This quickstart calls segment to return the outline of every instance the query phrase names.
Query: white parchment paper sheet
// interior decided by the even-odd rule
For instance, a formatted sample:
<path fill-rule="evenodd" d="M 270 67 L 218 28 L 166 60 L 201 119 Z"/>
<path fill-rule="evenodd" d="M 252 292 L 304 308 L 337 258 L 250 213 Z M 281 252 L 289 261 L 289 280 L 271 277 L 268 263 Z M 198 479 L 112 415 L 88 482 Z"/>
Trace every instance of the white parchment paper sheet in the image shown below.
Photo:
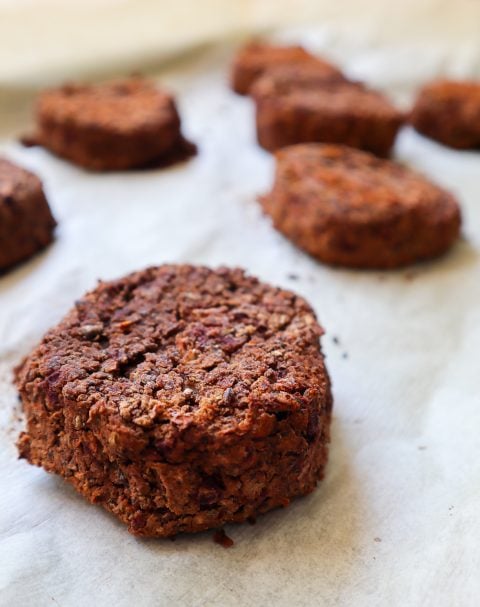
<path fill-rule="evenodd" d="M 200 145 L 199 156 L 170 170 L 101 175 L 84 172 L 38 149 L 26 149 L 4 140 L 1 152 L 41 175 L 59 225 L 56 242 L 43 254 L 0 279 L 0 603 L 1 607 L 86 606 L 249 606 L 372 605 L 456 607 L 477 606 L 480 594 L 480 389 L 480 154 L 448 150 L 405 129 L 398 140 L 395 156 L 436 179 L 459 196 L 464 212 L 464 238 L 446 258 L 403 271 L 386 273 L 337 270 L 316 263 L 276 233 L 261 214 L 254 197 L 272 182 L 272 158 L 255 145 L 251 102 L 230 92 L 225 84 L 229 50 L 220 48 L 182 65 L 163 77 L 178 93 L 186 133 Z M 110 279 L 150 264 L 166 262 L 240 265 L 263 279 L 298 291 L 311 302 L 328 334 L 322 339 L 334 387 L 335 403 L 331 457 L 326 477 L 313 495 L 260 518 L 256 524 L 226 527 L 236 545 L 227 551 L 212 542 L 212 533 L 181 537 L 174 541 L 134 539 L 112 516 L 87 503 L 59 479 L 16 459 L 15 441 L 19 429 L 17 396 L 11 385 L 11 369 L 86 289 L 94 288 L 97 278 Z M 444 59 L 426 51 L 348 48 L 329 38 L 322 41 L 350 69 L 407 100 L 413 84 L 445 68 Z M 469 62 L 457 66 L 460 72 L 468 74 Z"/>

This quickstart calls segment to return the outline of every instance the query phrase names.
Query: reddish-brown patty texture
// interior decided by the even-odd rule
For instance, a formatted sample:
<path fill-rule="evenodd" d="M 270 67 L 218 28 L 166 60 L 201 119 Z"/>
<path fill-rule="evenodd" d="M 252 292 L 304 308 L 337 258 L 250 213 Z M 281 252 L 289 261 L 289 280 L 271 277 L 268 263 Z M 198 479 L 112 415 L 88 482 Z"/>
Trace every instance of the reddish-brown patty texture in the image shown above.
<path fill-rule="evenodd" d="M 231 77 L 231 84 L 234 91 L 240 94 L 248 94 L 252 85 L 259 76 L 278 66 L 301 67 L 307 65 L 325 75 L 341 77 L 341 72 L 337 67 L 322 59 L 313 55 L 300 46 L 280 46 L 259 42 L 251 42 L 241 49 L 236 56 L 233 63 Z"/>
<path fill-rule="evenodd" d="M 326 465 L 332 400 L 329 380 L 319 343 L 322 332 L 309 305 L 294 293 L 266 285 L 236 269 L 168 265 L 140 271 L 114 282 L 102 283 L 79 302 L 57 327 L 53 328 L 17 371 L 16 381 L 27 417 L 27 430 L 19 438 L 19 453 L 31 463 L 63 476 L 84 496 L 115 514 L 137 536 L 166 536 L 216 527 L 231 521 L 239 521 L 288 503 L 291 498 L 312 492 Z"/>
<path fill-rule="evenodd" d="M 0 272 L 5 270 L 23 260 L 27 259 L 46 246 L 53 240 L 53 234 L 56 223 L 51 213 L 48 203 L 44 194 L 41 181 L 33 174 L 15 165 L 4 158 L 0 158 Z"/>
<path fill-rule="evenodd" d="M 57 154 L 84 168 L 101 171 L 130 169 L 143 166 L 169 153 L 181 139 L 180 120 L 173 97 L 168 93 L 159 89 L 152 83 L 141 78 L 131 78 L 98 85 L 68 85 L 61 88 L 49 90 L 40 95 L 36 108 L 37 130 L 36 138 L 40 144 Z"/>
<path fill-rule="evenodd" d="M 302 87 L 312 88 L 325 85 L 329 83 L 341 82 L 345 83 L 350 82 L 342 73 L 326 70 L 314 63 L 310 62 L 276 66 L 271 68 L 253 83 L 250 90 L 250 95 L 255 99 L 260 97 L 282 95 Z"/>
<path fill-rule="evenodd" d="M 369 89 L 361 84 L 334 79 L 321 80 L 306 76 L 298 80 L 283 76 L 280 71 L 271 75 L 267 74 L 257 81 L 252 91 L 256 104 L 256 114 L 257 136 L 259 144 L 269 152 L 298 143 L 317 142 L 342 144 L 366 150 L 380 156 L 387 156 L 390 152 L 395 140 L 396 135 L 404 119 L 403 113 L 396 109 L 381 93 Z"/>
<path fill-rule="evenodd" d="M 439 80 L 427 85 L 420 90 L 410 116 L 410 121 L 417 131 L 448 146 L 459 149 L 480 148 L 480 81 L 459 81 Z"/>
<path fill-rule="evenodd" d="M 452 194 L 429 182 L 426 178 L 399 164 L 364 152 L 343 146 L 315 144 L 305 144 L 286 148 L 276 154 L 277 166 L 274 184 L 271 192 L 262 199 L 263 209 L 271 217 L 276 228 L 301 248 L 320 260 L 330 264 L 359 268 L 393 268 L 441 255 L 446 251 L 459 236 L 461 219 L 459 206 Z"/>

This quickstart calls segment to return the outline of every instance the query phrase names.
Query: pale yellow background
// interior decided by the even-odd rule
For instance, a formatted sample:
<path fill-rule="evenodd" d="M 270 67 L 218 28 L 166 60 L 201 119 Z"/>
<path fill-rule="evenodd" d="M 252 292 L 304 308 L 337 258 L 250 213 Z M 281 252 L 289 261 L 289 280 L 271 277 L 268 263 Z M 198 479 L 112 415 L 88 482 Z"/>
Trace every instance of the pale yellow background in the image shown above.
<path fill-rule="evenodd" d="M 28 83 L 117 68 L 136 67 L 146 62 L 157 62 L 162 55 L 193 45 L 232 34 L 239 34 L 275 26 L 290 26 L 294 24 L 334 25 L 337 31 L 357 32 L 388 44 L 410 41 L 455 46 L 459 52 L 469 53 L 480 36 L 480 0 L 335 0 L 52 0 L 0 0 L 0 84 Z"/>

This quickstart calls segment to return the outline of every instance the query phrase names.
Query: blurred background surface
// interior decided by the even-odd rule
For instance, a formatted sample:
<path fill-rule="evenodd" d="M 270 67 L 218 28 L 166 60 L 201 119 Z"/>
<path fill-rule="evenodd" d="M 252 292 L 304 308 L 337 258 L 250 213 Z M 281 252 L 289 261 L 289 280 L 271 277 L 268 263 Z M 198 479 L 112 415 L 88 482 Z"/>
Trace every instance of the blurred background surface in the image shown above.
<path fill-rule="evenodd" d="M 476 55 L 477 69 L 480 61 L 478 42 L 480 30 L 480 0 L 404 0 L 397 2 L 382 0 L 242 0 L 0 0 L 0 86 L 26 85 L 118 69 L 136 69 L 147 63 L 157 62 L 187 48 L 222 38 L 249 34 L 274 28 L 298 25 L 321 26 L 340 36 L 346 34 L 380 44 L 395 44 L 409 42 L 417 45 L 455 47 L 458 53 Z"/>
<path fill-rule="evenodd" d="M 255 35 L 273 35 L 285 42 L 299 42 L 332 58 L 354 77 L 364 79 L 374 86 L 385 87 L 402 101 L 402 96 L 408 101 L 409 91 L 428 79 L 440 75 L 459 77 L 480 77 L 480 0 L 405 0 L 396 3 L 382 0 L 212 0 L 0 0 L 0 137 L 10 137 L 27 124 L 31 116 L 32 102 L 39 88 L 71 80 L 94 80 L 137 72 L 163 77 L 168 69 L 178 70 L 185 62 L 199 59 L 212 48 L 223 48 L 223 63 L 227 64 L 235 47 L 240 41 Z"/>

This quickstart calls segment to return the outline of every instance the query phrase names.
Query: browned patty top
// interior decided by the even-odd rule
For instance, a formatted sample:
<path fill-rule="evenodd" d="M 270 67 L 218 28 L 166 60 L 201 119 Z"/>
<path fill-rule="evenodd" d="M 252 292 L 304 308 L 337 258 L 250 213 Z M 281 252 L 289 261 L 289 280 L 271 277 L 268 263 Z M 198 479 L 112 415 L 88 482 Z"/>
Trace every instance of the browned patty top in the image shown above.
<path fill-rule="evenodd" d="M 444 214 L 458 215 L 458 206 L 452 194 L 429 182 L 426 178 L 401 164 L 374 156 L 366 152 L 340 145 L 302 144 L 283 149 L 276 154 L 277 164 L 276 180 L 273 193 L 285 194 L 293 205 L 302 204 L 302 217 L 309 218 L 333 216 L 351 222 L 362 223 L 372 221 L 382 222 L 396 215 L 400 216 L 411 211 L 423 213 L 426 220 L 431 220 L 432 226 Z"/>
<path fill-rule="evenodd" d="M 107 437 L 109 429 L 116 428 L 119 443 L 140 451 L 149 440 L 175 460 L 175 447 L 181 434 L 183 447 L 207 443 L 212 439 L 227 441 L 234 435 L 267 436 L 273 429 L 277 414 L 296 412 L 301 415 L 328 398 L 328 381 L 319 347 L 319 337 L 322 332 L 309 305 L 293 293 L 264 284 L 236 269 L 165 265 L 144 270 L 112 282 L 103 283 L 79 301 L 59 325 L 51 330 L 18 371 L 17 382 L 22 392 L 32 401 L 46 394 L 50 408 L 60 408 L 72 401 L 83 408 L 88 419 L 101 418 Z"/>
<path fill-rule="evenodd" d="M 424 86 L 419 92 L 419 95 L 432 98 L 435 102 L 455 105 L 461 101 L 467 108 L 470 104 L 478 108 L 480 107 L 480 81 L 456 81 L 443 79 L 437 80 Z"/>
<path fill-rule="evenodd" d="M 269 68 L 279 64 L 292 63 L 299 61 L 317 61 L 317 58 L 300 45 L 291 45 L 287 46 L 277 45 L 256 41 L 258 42 L 252 42 L 244 46 L 239 52 L 236 57 L 237 61 L 249 66 L 256 67 L 263 69 Z"/>
<path fill-rule="evenodd" d="M 327 73 L 340 75 L 340 70 L 329 62 L 313 55 L 301 46 L 297 45 L 284 46 L 261 42 L 251 42 L 242 48 L 238 53 L 234 62 L 234 70 L 237 66 L 248 72 L 256 78 L 266 71 L 279 66 L 311 65 L 317 69 Z"/>
<path fill-rule="evenodd" d="M 282 62 L 299 59 L 311 58 L 312 56 L 305 48 L 300 45 L 280 45 L 259 41 L 252 41 L 245 45 L 238 53 L 237 57 L 245 60 L 249 59 L 252 63 L 263 64 L 267 62 L 270 63 Z"/>
<path fill-rule="evenodd" d="M 0 157 L 0 203 L 5 204 L 9 204 L 9 199 L 19 200 L 28 198 L 33 195 L 37 195 L 42 188 L 41 182 L 36 175 L 12 163 L 6 159 Z"/>
<path fill-rule="evenodd" d="M 451 134 L 455 136 L 455 124 L 451 125 L 450 121 L 456 121 L 460 120 L 474 132 L 480 133 L 480 81 L 462 81 L 438 80 L 424 86 L 419 92 L 412 114 L 414 121 L 417 113 L 421 116 L 425 113 L 444 113 L 443 123 L 439 122 L 439 128 L 453 129 Z"/>
<path fill-rule="evenodd" d="M 67 85 L 57 89 L 50 89 L 40 95 L 37 105 L 37 115 L 42 122 L 50 121 L 68 126 L 74 125 L 84 128 L 99 128 L 112 129 L 117 133 L 126 135 L 142 130 L 179 121 L 172 95 L 159 89 L 152 83 L 138 77 L 94 85 Z"/>
<path fill-rule="evenodd" d="M 265 96 L 273 96 L 286 94 L 296 89 L 300 88 L 313 89 L 319 86 L 323 86 L 330 82 L 348 82 L 344 75 L 339 71 L 331 68 L 329 65 L 322 62 L 306 62 L 302 63 L 275 66 L 269 69 L 263 75 L 256 79 L 251 89 L 251 95 L 255 98 Z"/>
<path fill-rule="evenodd" d="M 335 115 L 342 114 L 365 116 L 372 116 L 379 118 L 402 120 L 403 113 L 396 109 L 384 95 L 377 91 L 369 90 L 363 84 L 333 79 L 312 78 L 307 75 L 298 81 L 292 78 L 284 77 L 280 72 L 280 77 L 274 73 L 273 76 L 265 75 L 254 84 L 254 98 L 259 99 L 267 97 L 271 103 L 286 108 L 301 108 L 315 112 L 322 111 L 331 113 Z"/>

